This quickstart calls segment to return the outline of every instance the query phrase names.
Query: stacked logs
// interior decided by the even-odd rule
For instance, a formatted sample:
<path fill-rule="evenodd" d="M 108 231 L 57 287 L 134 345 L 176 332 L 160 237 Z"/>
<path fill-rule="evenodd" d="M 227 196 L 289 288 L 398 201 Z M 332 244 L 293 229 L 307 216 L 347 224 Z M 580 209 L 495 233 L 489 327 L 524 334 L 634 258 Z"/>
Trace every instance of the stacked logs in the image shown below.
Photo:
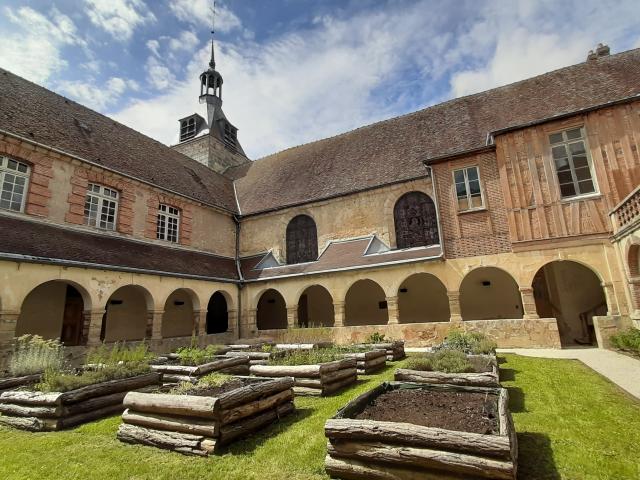
<path fill-rule="evenodd" d="M 343 356 L 346 358 L 355 358 L 357 362 L 357 373 L 368 375 L 379 371 L 386 366 L 387 355 L 385 350 L 370 350 L 372 351 L 353 353 L 348 353 Z"/>
<path fill-rule="evenodd" d="M 123 422 L 119 428 L 117 438 L 125 443 L 140 444 L 174 451 L 189 455 L 206 456 L 212 454 L 220 447 L 259 429 L 294 411 L 293 378 L 281 378 L 272 380 L 255 379 L 255 383 L 226 392 L 217 397 L 186 395 L 154 394 L 132 392 L 125 397 L 124 402 L 126 409 L 122 416 Z"/>
<path fill-rule="evenodd" d="M 226 352 L 225 356 L 230 358 L 245 357 L 249 358 L 249 365 L 268 365 L 270 359 L 279 358 L 283 357 L 285 355 L 285 351 L 278 351 L 266 352 L 249 350 L 235 351 Z"/>
<path fill-rule="evenodd" d="M 387 356 L 387 361 L 397 361 L 406 358 L 404 347 L 404 341 L 394 341 L 390 342 L 376 343 L 363 344 L 358 346 L 369 349 L 385 349 Z"/>
<path fill-rule="evenodd" d="M 130 391 L 159 384 L 160 374 L 154 372 L 123 379 L 112 380 L 83 387 L 63 393 L 58 392 L 46 393 L 22 390 L 5 391 L 0 396 L 0 423 L 17 428 L 32 431 L 54 431 L 74 426 L 122 412 L 124 396 Z"/>
<path fill-rule="evenodd" d="M 186 382 L 197 383 L 200 378 L 210 373 L 215 372 L 230 374 L 246 375 L 249 371 L 249 360 L 247 356 L 233 357 L 218 356 L 212 361 L 196 366 L 162 364 L 158 365 L 151 365 L 152 370 L 162 374 L 162 378 L 163 384 L 175 384 L 181 382 Z"/>
<path fill-rule="evenodd" d="M 404 381 L 431 384 L 443 384 L 460 385 L 484 387 L 499 387 L 499 369 L 495 355 L 466 355 L 476 370 L 472 373 L 448 373 L 432 371 L 422 371 L 406 369 L 397 369 L 394 376 L 395 381 Z"/>
<path fill-rule="evenodd" d="M 17 377 L 0 378 L 0 393 L 6 391 L 15 389 L 19 387 L 36 383 L 40 381 L 41 374 L 35 374 L 31 375 Z"/>
<path fill-rule="evenodd" d="M 261 377 L 294 377 L 294 390 L 297 395 L 303 395 L 324 396 L 329 395 L 356 382 L 357 378 L 356 358 L 349 358 L 318 364 L 288 366 L 284 365 L 254 365 L 250 367 L 250 374 Z"/>
<path fill-rule="evenodd" d="M 393 382 L 381 385 L 355 399 L 325 424 L 325 434 L 328 439 L 328 453 L 325 459 L 325 469 L 331 478 L 355 480 L 364 479 L 430 480 L 439 479 L 480 478 L 512 480 L 516 479 L 517 461 L 517 438 L 508 407 L 507 389 L 451 386 L 420 386 L 427 389 L 439 387 L 460 392 L 484 392 L 498 397 L 499 434 L 481 434 L 421 426 L 407 423 L 355 419 L 354 417 L 379 395 L 391 388 L 401 388 L 409 383 Z"/>

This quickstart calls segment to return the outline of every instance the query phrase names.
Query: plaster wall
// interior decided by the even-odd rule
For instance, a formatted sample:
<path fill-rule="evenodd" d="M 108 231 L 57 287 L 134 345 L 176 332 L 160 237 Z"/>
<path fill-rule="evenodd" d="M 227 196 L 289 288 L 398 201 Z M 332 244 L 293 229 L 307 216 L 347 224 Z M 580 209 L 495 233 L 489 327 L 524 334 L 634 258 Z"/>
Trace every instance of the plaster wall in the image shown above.
<path fill-rule="evenodd" d="M 146 337 L 148 317 L 148 308 L 144 290 L 140 287 L 132 286 L 125 286 L 115 292 L 109 299 L 106 317 L 105 341 L 109 342 L 129 340 L 141 340 Z M 112 302 L 122 302 L 115 304 Z"/>
<path fill-rule="evenodd" d="M 194 310 L 190 296 L 185 290 L 177 290 L 170 295 L 165 304 L 162 325 L 162 338 L 189 336 L 192 334 L 194 326 Z"/>
<path fill-rule="evenodd" d="M 63 282 L 52 282 L 38 287 L 31 292 L 24 301 L 16 327 L 16 336 L 28 334 L 39 335 L 46 339 L 56 339 L 60 337 L 63 321 L 67 284 Z"/>

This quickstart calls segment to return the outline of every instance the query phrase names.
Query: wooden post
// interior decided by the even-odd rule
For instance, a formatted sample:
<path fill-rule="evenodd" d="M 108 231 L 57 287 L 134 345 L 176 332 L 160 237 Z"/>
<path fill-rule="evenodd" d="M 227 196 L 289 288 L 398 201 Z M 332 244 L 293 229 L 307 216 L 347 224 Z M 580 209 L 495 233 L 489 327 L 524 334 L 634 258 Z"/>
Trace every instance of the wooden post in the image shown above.
<path fill-rule="evenodd" d="M 391 297 L 386 297 L 388 317 L 388 324 L 398 324 L 399 322 L 398 296 L 393 296 Z"/>
<path fill-rule="evenodd" d="M 602 282 L 601 285 L 604 291 L 607 305 L 607 315 L 612 316 L 619 315 L 619 311 L 618 306 L 616 299 L 614 290 L 613 283 L 609 282 Z"/>
<path fill-rule="evenodd" d="M 88 311 L 84 314 L 89 318 L 89 326 L 87 334 L 87 346 L 93 346 L 98 345 L 102 342 L 101 337 L 103 318 L 105 313 L 105 309 L 95 309 Z"/>
<path fill-rule="evenodd" d="M 539 319 L 536 308 L 534 292 L 532 287 L 518 287 L 521 293 L 521 297 L 523 308 L 523 319 Z"/>
<path fill-rule="evenodd" d="M 152 341 L 156 341 L 158 342 L 162 341 L 162 324 L 163 320 L 164 310 L 150 310 L 152 320 L 151 337 Z"/>
<path fill-rule="evenodd" d="M 288 328 L 294 328 L 298 327 L 298 305 L 294 305 L 292 306 L 287 306 L 286 311 L 287 309 L 287 324 Z"/>
<path fill-rule="evenodd" d="M 12 347 L 12 343 L 15 336 L 17 322 L 20 312 L 19 310 L 2 310 L 0 313 L 0 371 L 5 365 Z"/>
<path fill-rule="evenodd" d="M 339 301 L 335 301 L 333 305 L 334 305 L 334 327 L 343 327 L 345 318 L 345 302 Z"/>
<path fill-rule="evenodd" d="M 461 309 L 459 299 L 460 295 L 459 291 L 447 291 L 447 295 L 449 299 L 450 317 L 450 322 L 454 323 L 458 323 L 462 322 Z"/>

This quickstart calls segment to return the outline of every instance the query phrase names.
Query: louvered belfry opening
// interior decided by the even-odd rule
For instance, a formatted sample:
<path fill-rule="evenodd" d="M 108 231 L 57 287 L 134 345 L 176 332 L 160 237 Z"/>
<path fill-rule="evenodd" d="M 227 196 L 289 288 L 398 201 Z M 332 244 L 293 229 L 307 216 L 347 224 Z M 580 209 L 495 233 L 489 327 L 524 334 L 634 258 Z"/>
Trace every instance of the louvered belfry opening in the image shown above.
<path fill-rule="evenodd" d="M 306 215 L 298 215 L 289 222 L 286 233 L 287 264 L 291 264 L 315 261 L 318 256 L 317 233 L 316 225 L 313 219 Z"/>
<path fill-rule="evenodd" d="M 397 248 L 410 248 L 429 245 L 434 245 L 439 243 L 437 217 L 435 205 L 432 199 L 427 195 L 421 192 L 415 191 L 404 194 L 396 203 L 394 209 L 394 218 Z"/>

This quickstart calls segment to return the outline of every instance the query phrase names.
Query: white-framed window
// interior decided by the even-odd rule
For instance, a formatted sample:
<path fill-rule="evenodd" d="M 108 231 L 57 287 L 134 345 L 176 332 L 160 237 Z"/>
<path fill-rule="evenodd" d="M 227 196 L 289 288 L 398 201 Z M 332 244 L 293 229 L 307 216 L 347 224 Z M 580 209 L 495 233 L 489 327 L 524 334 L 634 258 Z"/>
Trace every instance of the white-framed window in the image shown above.
<path fill-rule="evenodd" d="M 84 208 L 85 224 L 99 228 L 109 230 L 115 230 L 119 195 L 117 191 L 111 188 L 97 184 L 89 183 Z"/>
<path fill-rule="evenodd" d="M 165 204 L 160 204 L 157 220 L 157 239 L 164 240 L 171 242 L 178 242 L 179 238 L 180 210 L 176 208 Z"/>
<path fill-rule="evenodd" d="M 592 164 L 586 147 L 584 127 L 576 127 L 566 130 L 550 134 L 549 139 L 551 146 L 551 151 L 556 170 L 560 191 L 562 198 L 568 198 L 597 193 L 597 189 L 592 170 Z"/>
<path fill-rule="evenodd" d="M 30 172 L 30 167 L 26 164 L 10 158 L 0 156 L 0 208 L 20 212 L 24 211 L 27 190 Z"/>
<path fill-rule="evenodd" d="M 458 211 L 465 211 L 469 210 L 480 209 L 484 207 L 484 202 L 480 184 L 479 171 L 478 166 L 471 166 L 460 169 L 454 170 L 453 175 L 457 199 Z"/>

